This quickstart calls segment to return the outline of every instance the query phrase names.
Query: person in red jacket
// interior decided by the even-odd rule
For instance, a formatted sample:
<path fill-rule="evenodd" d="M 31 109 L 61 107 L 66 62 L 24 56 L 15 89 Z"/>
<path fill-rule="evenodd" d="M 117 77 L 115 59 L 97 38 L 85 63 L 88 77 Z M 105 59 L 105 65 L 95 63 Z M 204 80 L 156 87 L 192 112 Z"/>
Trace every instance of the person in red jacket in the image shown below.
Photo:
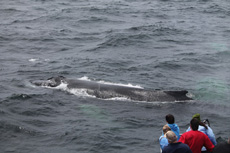
<path fill-rule="evenodd" d="M 190 122 L 190 128 L 193 130 L 183 133 L 178 141 L 187 144 L 189 146 L 193 153 L 201 153 L 201 149 L 204 145 L 208 151 L 211 153 L 214 147 L 214 146 L 208 137 L 208 136 L 203 133 L 199 131 L 198 132 L 199 122 L 196 118 L 193 118 Z"/>

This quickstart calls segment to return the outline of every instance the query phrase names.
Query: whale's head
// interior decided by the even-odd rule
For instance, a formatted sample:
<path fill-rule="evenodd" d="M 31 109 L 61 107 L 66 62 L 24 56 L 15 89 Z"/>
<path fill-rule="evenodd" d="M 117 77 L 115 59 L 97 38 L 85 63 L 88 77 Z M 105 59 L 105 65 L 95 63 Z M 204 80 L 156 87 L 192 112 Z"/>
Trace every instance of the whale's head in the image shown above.
<path fill-rule="evenodd" d="M 37 86 L 53 87 L 57 87 L 58 86 L 63 82 L 65 82 L 65 77 L 61 76 L 57 76 L 59 77 L 52 77 L 46 80 L 41 80 L 31 81 L 31 83 Z"/>

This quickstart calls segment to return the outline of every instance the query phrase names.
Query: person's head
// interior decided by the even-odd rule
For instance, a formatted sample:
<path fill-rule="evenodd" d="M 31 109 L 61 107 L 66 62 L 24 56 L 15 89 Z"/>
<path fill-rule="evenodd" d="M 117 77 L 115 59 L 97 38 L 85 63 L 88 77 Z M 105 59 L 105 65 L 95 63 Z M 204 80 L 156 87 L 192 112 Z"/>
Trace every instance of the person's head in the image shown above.
<path fill-rule="evenodd" d="M 173 124 L 175 121 L 174 116 L 172 114 L 168 114 L 168 116 L 167 114 L 165 118 L 168 123 L 169 124 Z"/>
<path fill-rule="evenodd" d="M 230 138 L 229 136 L 227 143 L 230 144 Z"/>
<path fill-rule="evenodd" d="M 197 114 L 194 114 L 192 118 L 194 118 L 198 120 L 199 121 L 199 125 L 203 126 L 207 129 L 208 129 L 207 125 L 203 122 L 202 122 L 200 118 L 200 114 L 199 113 L 195 113 Z"/>
<path fill-rule="evenodd" d="M 177 142 L 177 137 L 173 131 L 168 131 L 166 134 L 166 138 L 167 138 L 169 143 L 173 143 Z"/>
<path fill-rule="evenodd" d="M 164 125 L 163 128 L 163 133 L 165 134 L 172 129 L 167 125 Z"/>
<path fill-rule="evenodd" d="M 201 114 L 197 113 L 195 114 L 194 114 L 192 118 L 195 118 L 199 121 L 201 121 L 200 116 L 200 115 Z"/>
<path fill-rule="evenodd" d="M 199 126 L 199 120 L 198 120 L 195 118 L 193 118 L 190 122 L 190 126 L 193 131 L 197 131 Z"/>

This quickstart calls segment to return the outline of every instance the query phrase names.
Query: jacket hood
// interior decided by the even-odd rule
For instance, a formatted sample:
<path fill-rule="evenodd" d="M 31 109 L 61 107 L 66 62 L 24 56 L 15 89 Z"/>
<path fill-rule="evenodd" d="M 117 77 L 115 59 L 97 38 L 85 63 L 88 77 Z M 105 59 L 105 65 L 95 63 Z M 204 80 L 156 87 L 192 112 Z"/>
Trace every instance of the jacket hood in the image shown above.
<path fill-rule="evenodd" d="M 177 131 L 178 129 L 178 128 L 177 124 L 173 123 L 175 124 L 168 124 L 168 126 L 172 129 L 170 130 Z"/>

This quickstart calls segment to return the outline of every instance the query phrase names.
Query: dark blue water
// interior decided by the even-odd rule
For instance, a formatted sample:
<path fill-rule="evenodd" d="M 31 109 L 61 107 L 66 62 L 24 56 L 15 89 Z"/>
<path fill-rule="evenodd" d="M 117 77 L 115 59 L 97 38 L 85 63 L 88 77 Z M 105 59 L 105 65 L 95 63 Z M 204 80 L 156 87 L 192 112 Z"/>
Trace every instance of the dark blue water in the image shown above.
<path fill-rule="evenodd" d="M 230 77 L 230 2 L 225 0 L 140 0 L 16 0 L 0 0 L 0 139 L 0 152 L 7 153 L 65 153 L 87 152 L 98 153 L 108 152 L 113 153 L 140 153 L 159 152 L 159 146 L 158 139 L 161 133 L 161 128 L 165 123 L 164 116 L 170 112 L 174 115 L 182 133 L 186 130 L 193 114 L 200 113 L 202 119 L 209 118 L 211 126 L 217 138 L 226 139 L 230 136 Z M 176 90 L 188 90 L 195 100 L 191 102 L 165 103 L 156 102 L 152 103 L 123 100 L 102 100 L 79 94 L 74 94 L 65 90 L 34 87 L 28 82 L 32 80 L 45 79 L 60 75 L 70 78 L 86 78 L 90 80 L 139 86 L 149 89 Z"/>

